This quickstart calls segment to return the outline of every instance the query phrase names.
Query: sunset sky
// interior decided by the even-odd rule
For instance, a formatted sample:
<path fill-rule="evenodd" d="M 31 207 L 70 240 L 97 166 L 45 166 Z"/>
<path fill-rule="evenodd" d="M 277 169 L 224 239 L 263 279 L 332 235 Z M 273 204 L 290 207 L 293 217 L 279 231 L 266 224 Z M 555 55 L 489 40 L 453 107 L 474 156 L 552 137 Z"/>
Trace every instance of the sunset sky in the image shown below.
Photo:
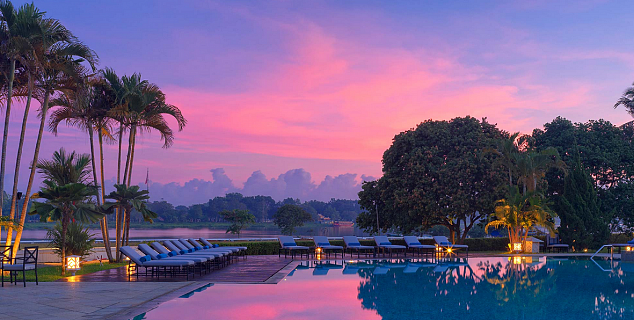
<path fill-rule="evenodd" d="M 576 122 L 602 118 L 619 125 L 632 119 L 624 110 L 611 108 L 624 89 L 634 81 L 634 44 L 632 38 L 631 14 L 634 4 L 630 1 L 543 1 L 502 1 L 100 1 L 34 1 L 37 6 L 59 20 L 99 54 L 101 67 L 112 67 L 121 75 L 137 72 L 163 89 L 169 102 L 181 108 L 189 123 L 177 136 L 173 148 L 163 150 L 157 134 L 146 134 L 141 138 L 135 162 L 134 184 L 144 182 L 148 167 L 153 197 L 189 204 L 232 190 L 256 195 L 267 192 L 279 199 L 287 196 L 324 199 L 354 197 L 362 179 L 381 176 L 381 157 L 395 135 L 427 119 L 448 119 L 459 116 L 486 117 L 502 129 L 528 133 L 559 115 Z M 88 136 L 74 129 L 62 128 L 58 137 L 45 136 L 41 157 L 48 158 L 60 146 L 88 153 Z M 11 183 L 22 113 L 20 109 L 13 111 L 7 170 L 7 187 Z M 106 176 L 112 178 L 116 169 L 116 144 L 106 148 Z M 31 158 L 37 127 L 37 120 L 33 112 L 24 156 Z M 21 174 L 26 185 L 28 165 Z"/>

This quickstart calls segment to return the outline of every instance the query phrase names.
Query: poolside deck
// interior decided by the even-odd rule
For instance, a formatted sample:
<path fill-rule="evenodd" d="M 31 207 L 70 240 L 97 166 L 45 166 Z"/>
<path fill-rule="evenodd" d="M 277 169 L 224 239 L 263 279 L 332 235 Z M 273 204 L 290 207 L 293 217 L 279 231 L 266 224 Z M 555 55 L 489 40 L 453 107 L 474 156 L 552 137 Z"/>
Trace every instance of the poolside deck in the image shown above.
<path fill-rule="evenodd" d="M 246 259 L 241 258 L 237 261 L 225 267 L 200 276 L 198 274 L 193 278 L 190 277 L 190 281 L 206 282 L 210 283 L 217 282 L 248 283 L 264 283 L 288 265 L 292 260 L 289 258 L 278 258 L 278 256 L 251 256 Z M 181 282 L 186 281 L 185 277 L 169 277 L 165 278 L 147 277 L 142 275 L 137 278 L 135 275 L 129 276 L 126 267 L 119 268 L 105 270 L 89 274 L 65 278 L 57 280 L 61 282 L 163 282 Z"/>

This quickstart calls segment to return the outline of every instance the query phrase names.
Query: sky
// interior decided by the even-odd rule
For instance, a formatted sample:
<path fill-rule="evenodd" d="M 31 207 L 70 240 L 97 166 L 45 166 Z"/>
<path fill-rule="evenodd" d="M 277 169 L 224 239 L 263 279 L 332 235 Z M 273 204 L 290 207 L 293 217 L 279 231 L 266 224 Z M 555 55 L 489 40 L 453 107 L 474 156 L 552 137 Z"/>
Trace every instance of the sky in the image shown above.
<path fill-rule="evenodd" d="M 442 120 L 465 116 L 484 117 L 505 131 L 529 133 L 560 115 L 577 123 L 602 118 L 619 125 L 632 119 L 624 110 L 612 107 L 624 89 L 634 81 L 634 43 L 630 41 L 632 1 L 567 1 L 181 1 L 35 1 L 35 5 L 63 23 L 100 56 L 100 67 L 113 67 L 120 75 L 138 72 L 165 91 L 168 102 L 180 107 L 189 124 L 176 134 L 174 146 L 164 150 L 157 134 L 144 134 L 138 142 L 132 183 L 144 183 L 148 170 L 152 200 L 164 199 L 179 204 L 197 203 L 227 192 L 270 195 L 279 200 L 289 196 L 303 199 L 355 198 L 362 182 L 381 176 L 381 157 L 395 135 L 429 119 Z M 41 155 L 45 159 L 60 147 L 89 153 L 88 136 L 75 129 L 63 127 L 57 137 L 45 135 Z M 7 187 L 12 183 L 22 109 L 12 110 L 7 166 Z M 31 159 L 39 120 L 31 114 L 24 156 Z M 107 145 L 106 150 L 106 179 L 115 179 L 117 145 Z M 26 185 L 28 165 L 22 164 L 20 188 Z"/>

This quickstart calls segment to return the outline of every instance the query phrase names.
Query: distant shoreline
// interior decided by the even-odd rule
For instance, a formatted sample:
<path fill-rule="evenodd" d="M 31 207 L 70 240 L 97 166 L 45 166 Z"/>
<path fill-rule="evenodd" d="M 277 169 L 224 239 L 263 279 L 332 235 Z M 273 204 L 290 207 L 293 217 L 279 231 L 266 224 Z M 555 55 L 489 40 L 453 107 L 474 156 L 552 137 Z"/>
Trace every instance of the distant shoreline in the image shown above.
<path fill-rule="evenodd" d="M 180 222 L 176 223 L 156 222 L 154 223 L 131 223 L 131 229 L 171 229 L 180 228 L 201 229 L 226 230 L 230 224 L 223 222 L 200 222 L 184 223 Z M 257 223 L 242 230 L 278 231 L 279 229 L 274 223 L 270 222 L 264 223 Z M 48 223 L 38 222 L 36 223 L 26 223 L 24 227 L 25 230 L 45 230 L 53 227 L 56 224 L 52 222 Z M 321 224 L 312 222 L 303 226 L 302 229 L 329 228 L 334 226 L 325 224 Z M 87 224 L 86 226 L 92 229 L 99 229 L 99 224 L 95 223 L 96 224 Z M 109 228 L 114 228 L 114 223 L 109 223 Z"/>

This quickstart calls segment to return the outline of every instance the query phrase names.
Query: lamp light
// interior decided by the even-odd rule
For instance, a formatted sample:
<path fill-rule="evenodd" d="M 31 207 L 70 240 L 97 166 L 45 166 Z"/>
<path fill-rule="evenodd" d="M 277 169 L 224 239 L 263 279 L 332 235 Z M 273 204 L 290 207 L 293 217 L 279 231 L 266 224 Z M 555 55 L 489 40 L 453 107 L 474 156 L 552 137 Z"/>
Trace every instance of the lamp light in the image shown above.
<path fill-rule="evenodd" d="M 323 250 L 322 249 L 321 247 L 317 247 L 316 249 L 315 247 L 315 251 L 317 254 L 321 254 Z"/>
<path fill-rule="evenodd" d="M 513 244 L 513 252 L 514 250 L 517 254 L 517 252 L 521 252 L 522 250 L 522 243 L 520 242 L 516 242 L 514 243 Z"/>
<path fill-rule="evenodd" d="M 66 269 L 72 272 L 72 275 L 75 276 L 76 272 L 80 270 L 80 256 L 75 255 L 71 255 L 66 257 Z"/>

